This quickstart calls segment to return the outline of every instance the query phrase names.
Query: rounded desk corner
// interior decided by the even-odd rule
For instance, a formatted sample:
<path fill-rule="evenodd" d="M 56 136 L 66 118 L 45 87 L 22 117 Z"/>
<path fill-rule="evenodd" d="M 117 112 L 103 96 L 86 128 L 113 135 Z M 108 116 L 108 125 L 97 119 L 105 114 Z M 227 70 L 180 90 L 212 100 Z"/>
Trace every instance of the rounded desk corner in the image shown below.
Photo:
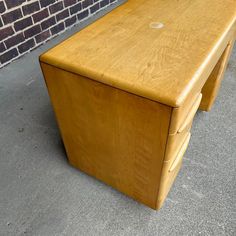
<path fill-rule="evenodd" d="M 164 205 L 165 199 L 158 199 L 157 202 L 155 210 L 158 211 L 160 211 Z"/>
<path fill-rule="evenodd" d="M 40 55 L 38 59 L 40 63 L 45 63 L 46 59 L 45 53 L 44 53 Z"/>
<path fill-rule="evenodd" d="M 173 108 L 179 108 L 183 105 L 185 101 L 188 96 L 188 94 L 184 95 L 181 93 L 177 94 L 175 97 L 171 97 L 173 105 Z"/>

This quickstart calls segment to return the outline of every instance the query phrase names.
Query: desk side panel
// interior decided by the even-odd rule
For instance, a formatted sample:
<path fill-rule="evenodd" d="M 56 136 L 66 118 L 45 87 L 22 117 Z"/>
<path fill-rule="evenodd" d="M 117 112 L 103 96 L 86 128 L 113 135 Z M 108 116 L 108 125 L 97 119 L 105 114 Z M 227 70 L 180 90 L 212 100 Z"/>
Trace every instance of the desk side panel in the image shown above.
<path fill-rule="evenodd" d="M 77 168 L 115 188 L 133 198 L 156 210 L 157 197 L 168 133 L 171 113 L 171 108 L 153 101 L 134 95 L 89 79 L 57 68 L 43 63 L 41 63 L 46 82 L 68 157 L 70 163 Z"/>

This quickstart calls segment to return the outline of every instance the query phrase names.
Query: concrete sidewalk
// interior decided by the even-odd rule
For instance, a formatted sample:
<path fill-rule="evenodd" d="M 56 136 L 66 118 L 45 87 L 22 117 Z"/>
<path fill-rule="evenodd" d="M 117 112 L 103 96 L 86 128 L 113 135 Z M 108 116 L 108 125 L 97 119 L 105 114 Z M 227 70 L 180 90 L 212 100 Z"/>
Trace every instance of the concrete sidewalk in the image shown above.
<path fill-rule="evenodd" d="M 185 157 L 182 169 L 161 211 L 156 212 L 136 202 L 102 183 L 71 167 L 67 161 L 38 61 L 38 56 L 43 52 L 71 34 L 77 31 L 78 27 L 65 33 L 29 54 L 0 70 L 0 232 L 1 236 L 14 235 L 40 235 L 44 236 L 61 235 L 104 235 L 141 235 L 158 235 L 162 236 L 171 235 L 236 235 L 236 80 L 236 47 L 230 61 L 225 78 L 219 96 L 213 109 L 210 113 L 198 112 L 193 127 L 191 143 Z"/>

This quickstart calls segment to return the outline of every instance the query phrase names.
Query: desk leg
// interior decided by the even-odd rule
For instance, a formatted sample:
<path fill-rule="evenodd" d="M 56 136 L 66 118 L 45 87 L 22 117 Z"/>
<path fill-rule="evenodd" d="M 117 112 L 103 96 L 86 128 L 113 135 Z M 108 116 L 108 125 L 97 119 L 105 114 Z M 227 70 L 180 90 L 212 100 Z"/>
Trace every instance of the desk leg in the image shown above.
<path fill-rule="evenodd" d="M 201 102 L 200 109 L 204 111 L 210 111 L 213 105 L 218 93 L 221 83 L 222 79 L 223 79 L 228 62 L 233 48 L 234 43 L 233 39 L 228 45 L 223 54 L 216 65 L 208 79 L 204 86 L 202 90 L 203 97 Z"/>

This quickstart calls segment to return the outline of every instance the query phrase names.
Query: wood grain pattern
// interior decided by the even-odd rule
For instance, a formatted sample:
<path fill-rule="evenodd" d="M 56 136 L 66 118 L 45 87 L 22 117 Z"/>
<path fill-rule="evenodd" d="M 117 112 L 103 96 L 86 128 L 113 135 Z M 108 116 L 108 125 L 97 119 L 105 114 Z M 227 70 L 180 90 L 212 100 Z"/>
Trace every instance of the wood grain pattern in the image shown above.
<path fill-rule="evenodd" d="M 233 45 L 226 49 L 227 44 L 235 39 L 236 31 L 236 0 L 221 1 L 183 0 L 178 1 L 166 0 L 129 0 L 127 3 L 45 53 L 40 58 L 41 65 L 70 163 L 77 168 L 99 179 L 131 197 L 154 209 L 160 209 L 181 167 L 182 158 L 190 140 L 190 132 L 194 116 L 200 104 L 201 109 L 209 110 L 215 98 Z M 149 25 L 154 22 L 160 22 L 160 29 L 154 29 Z M 201 103 L 201 90 L 204 95 Z"/>
<path fill-rule="evenodd" d="M 168 161 L 172 160 L 173 162 L 174 158 L 175 160 L 176 154 L 179 150 L 179 149 L 182 145 L 186 138 L 186 137 L 190 131 L 192 126 L 192 122 L 190 122 L 184 131 L 180 133 L 173 134 L 169 134 L 167 142 L 165 158 L 164 161 Z"/>
<path fill-rule="evenodd" d="M 162 176 L 158 194 L 157 203 L 157 209 L 159 209 L 161 208 L 168 193 L 181 167 L 183 158 L 184 155 L 188 146 L 188 144 L 190 140 L 191 134 L 188 132 L 182 145 L 177 149 L 175 158 L 172 160 L 164 161 L 162 171 L 161 177 Z M 172 170 L 172 168 L 174 164 L 174 168 Z"/>
<path fill-rule="evenodd" d="M 180 107 L 197 86 L 199 90 L 203 86 L 223 52 L 235 31 L 236 9 L 236 0 L 213 0 L 209 1 L 197 0 L 183 0 L 179 1 L 167 0 L 130 0 L 112 12 L 58 45 L 41 56 L 40 60 L 47 63 L 118 88 L 159 102 L 174 107 Z M 151 22 L 160 22 L 165 25 L 160 29 L 153 29 L 149 26 Z"/>
<path fill-rule="evenodd" d="M 229 44 L 218 62 L 215 67 L 204 86 L 202 90 L 203 98 L 200 107 L 200 109 L 206 111 L 210 111 L 214 103 L 218 93 L 221 83 L 222 79 L 223 79 L 228 62 L 233 48 L 234 42 L 234 38 Z"/>
<path fill-rule="evenodd" d="M 194 115 L 197 111 L 199 106 L 200 101 L 199 101 L 202 97 L 201 93 L 198 91 L 195 95 L 185 101 L 181 107 L 177 108 L 173 108 L 172 120 L 171 123 L 169 132 L 172 135 L 176 134 L 186 121 L 187 120 L 189 120 L 189 116 L 193 113 Z M 189 124 L 191 121 L 190 119 L 190 121 Z M 191 118 L 193 118 L 192 116 Z"/>
<path fill-rule="evenodd" d="M 156 210 L 157 197 L 165 151 L 171 113 L 171 108 L 167 106 L 139 97 L 91 80 L 42 63 L 41 65 L 63 139 L 69 160 L 72 165 L 112 186 L 120 191 L 145 204 Z"/>

